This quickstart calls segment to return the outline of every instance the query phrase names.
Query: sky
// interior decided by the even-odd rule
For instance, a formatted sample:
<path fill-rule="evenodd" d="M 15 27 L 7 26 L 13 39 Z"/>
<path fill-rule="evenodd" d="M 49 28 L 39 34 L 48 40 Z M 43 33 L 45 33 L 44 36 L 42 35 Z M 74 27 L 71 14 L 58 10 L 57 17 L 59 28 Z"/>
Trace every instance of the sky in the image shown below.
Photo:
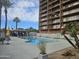
<path fill-rule="evenodd" d="M 22 28 L 26 29 L 32 27 L 38 29 L 38 25 L 39 21 L 38 23 L 39 17 L 39 0 L 12 0 L 13 5 L 9 8 L 8 9 L 8 27 L 16 29 L 15 28 L 15 22 L 13 22 L 13 20 L 16 16 L 17 17 L 20 19 L 20 23 L 18 24 L 18 28 Z M 4 28 L 5 24 L 5 19 L 4 6 L 2 9 L 2 28 Z"/>

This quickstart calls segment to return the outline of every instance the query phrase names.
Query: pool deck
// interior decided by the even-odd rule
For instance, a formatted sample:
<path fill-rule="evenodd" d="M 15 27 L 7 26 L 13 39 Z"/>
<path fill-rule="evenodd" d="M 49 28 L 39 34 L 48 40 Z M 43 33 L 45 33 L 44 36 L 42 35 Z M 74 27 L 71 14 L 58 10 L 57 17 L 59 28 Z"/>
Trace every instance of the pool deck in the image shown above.
<path fill-rule="evenodd" d="M 33 45 L 29 43 L 25 43 L 25 40 L 15 37 L 11 37 L 11 43 L 12 44 L 8 45 L 3 44 L 5 45 L 0 45 L 0 59 L 2 58 L 3 59 L 32 59 L 38 56 L 39 54 L 39 49 L 35 46 L 33 46 Z M 49 54 L 56 51 L 63 49 L 70 46 L 71 45 L 67 43 L 69 42 L 62 41 L 64 42 L 56 43 L 51 43 L 47 44 L 47 48 L 46 46 L 47 50 L 48 55 Z"/>

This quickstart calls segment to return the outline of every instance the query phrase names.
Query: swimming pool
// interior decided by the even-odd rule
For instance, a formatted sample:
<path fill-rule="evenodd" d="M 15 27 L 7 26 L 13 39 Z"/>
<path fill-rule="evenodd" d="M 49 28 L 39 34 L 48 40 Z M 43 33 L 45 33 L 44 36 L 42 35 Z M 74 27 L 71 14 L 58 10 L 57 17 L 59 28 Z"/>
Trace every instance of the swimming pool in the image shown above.
<path fill-rule="evenodd" d="M 29 43 L 31 43 L 33 45 L 37 45 L 41 42 L 44 41 L 42 42 L 49 43 L 55 43 L 60 42 L 60 40 L 52 38 L 44 37 L 35 37 L 29 36 L 31 37 L 26 37 L 26 41 L 24 42 Z"/>

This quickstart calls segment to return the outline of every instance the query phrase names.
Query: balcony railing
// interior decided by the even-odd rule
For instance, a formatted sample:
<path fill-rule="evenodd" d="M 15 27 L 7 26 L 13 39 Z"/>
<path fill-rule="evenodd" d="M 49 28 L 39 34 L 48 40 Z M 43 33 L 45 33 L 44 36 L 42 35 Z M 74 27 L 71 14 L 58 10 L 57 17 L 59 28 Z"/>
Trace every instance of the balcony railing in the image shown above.
<path fill-rule="evenodd" d="M 77 16 L 68 17 L 63 19 L 63 23 L 64 22 L 74 21 L 79 19 L 79 15 L 75 15 Z"/>
<path fill-rule="evenodd" d="M 46 10 L 43 10 L 39 13 L 44 13 L 48 10 L 44 9 Z"/>
<path fill-rule="evenodd" d="M 42 5 L 46 4 L 47 1 L 45 0 L 42 2 L 40 2 L 40 6 L 44 6 Z"/>
<path fill-rule="evenodd" d="M 63 10 L 67 10 L 67 9 L 79 6 L 79 2 L 77 3 L 77 2 L 70 5 L 67 5 L 63 7 Z"/>
<path fill-rule="evenodd" d="M 47 12 L 46 14 L 42 14 L 41 17 L 47 16 Z"/>
<path fill-rule="evenodd" d="M 50 5 L 58 1 L 59 0 L 51 0 L 53 1 L 48 4 Z"/>
<path fill-rule="evenodd" d="M 52 9 L 56 9 L 54 8 L 59 7 L 59 4 L 55 4 L 57 5 L 51 6 L 50 5 L 49 10 Z"/>
<path fill-rule="evenodd" d="M 45 8 L 46 10 L 47 6 L 48 5 L 44 5 L 39 9 L 43 10 Z"/>

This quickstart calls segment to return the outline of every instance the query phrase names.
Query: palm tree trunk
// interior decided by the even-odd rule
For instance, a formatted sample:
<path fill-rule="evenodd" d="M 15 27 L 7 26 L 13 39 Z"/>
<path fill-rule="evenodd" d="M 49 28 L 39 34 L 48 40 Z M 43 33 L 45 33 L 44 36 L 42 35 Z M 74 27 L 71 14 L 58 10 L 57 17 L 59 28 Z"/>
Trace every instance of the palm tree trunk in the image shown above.
<path fill-rule="evenodd" d="M 16 31 L 18 37 L 18 33 L 17 28 L 18 22 L 16 22 Z"/>
<path fill-rule="evenodd" d="M 76 49 L 78 48 L 72 43 L 68 37 L 64 34 L 64 36 L 69 43 Z"/>
<path fill-rule="evenodd" d="M 18 23 L 16 21 L 16 29 L 17 31 L 17 27 Z"/>
<path fill-rule="evenodd" d="M 5 36 L 6 36 L 7 24 L 7 8 L 5 6 L 5 20 L 6 18 L 5 23 Z"/>
<path fill-rule="evenodd" d="M 2 9 L 1 11 L 2 7 L 1 0 L 0 2 L 0 31 L 1 29 L 1 17 Z"/>
<path fill-rule="evenodd" d="M 79 40 L 77 36 L 77 34 L 75 34 L 74 37 L 76 44 L 76 45 L 79 50 Z"/>
<path fill-rule="evenodd" d="M 1 6 L 0 8 L 0 31 L 1 29 Z"/>

